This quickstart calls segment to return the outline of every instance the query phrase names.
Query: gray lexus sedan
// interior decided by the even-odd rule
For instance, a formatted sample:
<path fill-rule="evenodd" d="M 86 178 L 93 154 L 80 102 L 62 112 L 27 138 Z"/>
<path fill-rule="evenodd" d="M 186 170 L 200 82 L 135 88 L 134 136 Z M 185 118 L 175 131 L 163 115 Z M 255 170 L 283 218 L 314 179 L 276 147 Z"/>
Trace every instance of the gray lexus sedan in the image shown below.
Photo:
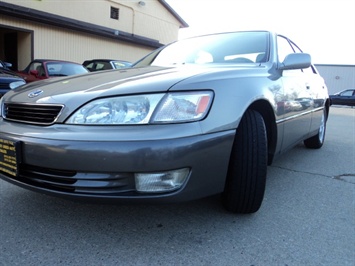
<path fill-rule="evenodd" d="M 185 39 L 158 49 L 140 60 L 131 68 L 93 73 L 32 83 L 11 91 L 1 98 L 0 133 L 0 177 L 9 182 L 38 192 L 77 200 L 119 202 L 175 202 L 191 200 L 221 193 L 221 201 L 228 211 L 239 213 L 253 213 L 259 209 L 263 199 L 268 165 L 285 151 L 302 141 L 309 148 L 319 148 L 323 145 L 330 102 L 326 85 L 311 62 L 311 57 L 285 36 L 266 31 L 249 31 L 215 34 Z"/>

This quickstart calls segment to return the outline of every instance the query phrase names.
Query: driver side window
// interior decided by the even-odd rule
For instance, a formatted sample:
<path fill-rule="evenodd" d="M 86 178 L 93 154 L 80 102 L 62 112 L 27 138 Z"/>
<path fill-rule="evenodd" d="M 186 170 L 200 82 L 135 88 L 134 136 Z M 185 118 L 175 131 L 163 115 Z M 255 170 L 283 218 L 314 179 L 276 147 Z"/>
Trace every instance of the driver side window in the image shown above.
<path fill-rule="evenodd" d="M 353 91 L 346 91 L 344 92 L 343 92 L 339 95 L 344 96 L 352 96 L 353 95 Z"/>
<path fill-rule="evenodd" d="M 294 53 L 294 51 L 291 46 L 288 40 L 285 38 L 281 36 L 277 36 L 278 54 L 278 60 L 281 64 L 284 61 L 285 57 L 289 54 Z"/>
<path fill-rule="evenodd" d="M 29 70 L 31 71 L 32 70 L 38 70 L 36 69 L 42 66 L 42 63 L 37 62 L 33 62 L 30 66 Z"/>
<path fill-rule="evenodd" d="M 290 54 L 295 53 L 295 51 L 292 45 L 289 41 L 289 40 L 284 37 L 279 35 L 278 37 L 277 35 L 278 54 L 278 62 L 281 63 L 284 61 L 286 56 Z M 287 70 L 283 72 L 283 75 L 298 75 L 303 72 L 302 71 L 301 69 L 295 69 L 291 70 Z"/>

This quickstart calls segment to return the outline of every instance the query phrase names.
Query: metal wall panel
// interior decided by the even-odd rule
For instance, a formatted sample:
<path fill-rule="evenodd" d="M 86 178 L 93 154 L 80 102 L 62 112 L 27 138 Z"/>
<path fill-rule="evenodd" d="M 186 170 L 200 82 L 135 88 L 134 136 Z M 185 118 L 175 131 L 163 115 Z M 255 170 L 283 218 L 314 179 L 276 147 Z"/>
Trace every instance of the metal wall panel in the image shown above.
<path fill-rule="evenodd" d="M 318 64 L 320 65 L 315 65 L 319 73 L 321 74 L 325 81 L 329 91 L 329 94 L 333 94 L 342 90 L 349 88 L 355 88 L 355 65 L 336 65 Z"/>

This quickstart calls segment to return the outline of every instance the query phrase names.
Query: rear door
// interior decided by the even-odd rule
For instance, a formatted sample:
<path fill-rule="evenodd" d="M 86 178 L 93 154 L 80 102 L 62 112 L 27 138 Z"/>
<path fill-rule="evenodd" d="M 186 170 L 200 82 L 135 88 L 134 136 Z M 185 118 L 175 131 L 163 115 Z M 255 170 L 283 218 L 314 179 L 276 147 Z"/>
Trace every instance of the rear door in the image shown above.
<path fill-rule="evenodd" d="M 303 70 L 306 76 L 309 92 L 311 96 L 313 105 L 312 112 L 312 120 L 310 129 L 310 133 L 318 132 L 320 126 L 322 122 L 322 118 L 324 113 L 323 111 L 325 107 L 325 103 L 328 97 L 328 91 L 324 80 L 317 72 L 316 68 L 312 65 L 308 68 Z"/>

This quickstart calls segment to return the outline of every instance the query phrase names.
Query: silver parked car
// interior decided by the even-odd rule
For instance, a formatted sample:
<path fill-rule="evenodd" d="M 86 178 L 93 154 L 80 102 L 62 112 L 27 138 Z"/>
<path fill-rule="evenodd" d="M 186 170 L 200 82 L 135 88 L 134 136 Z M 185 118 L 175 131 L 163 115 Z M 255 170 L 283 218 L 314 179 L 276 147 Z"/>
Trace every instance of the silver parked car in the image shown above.
<path fill-rule="evenodd" d="M 79 200 L 107 201 L 174 202 L 190 200 L 220 193 L 224 205 L 229 211 L 239 213 L 254 213 L 261 207 L 265 188 L 267 165 L 286 150 L 302 141 L 308 148 L 319 148 L 323 145 L 329 108 L 329 98 L 326 85 L 312 64 L 310 55 L 302 52 L 298 46 L 287 37 L 266 31 L 251 31 L 214 34 L 182 40 L 158 49 L 137 62 L 133 67 L 115 71 L 99 72 L 30 84 L 7 93 L 1 100 L 0 137 L 1 148 L 0 165 L 1 178 L 14 184 L 39 192 Z"/>

